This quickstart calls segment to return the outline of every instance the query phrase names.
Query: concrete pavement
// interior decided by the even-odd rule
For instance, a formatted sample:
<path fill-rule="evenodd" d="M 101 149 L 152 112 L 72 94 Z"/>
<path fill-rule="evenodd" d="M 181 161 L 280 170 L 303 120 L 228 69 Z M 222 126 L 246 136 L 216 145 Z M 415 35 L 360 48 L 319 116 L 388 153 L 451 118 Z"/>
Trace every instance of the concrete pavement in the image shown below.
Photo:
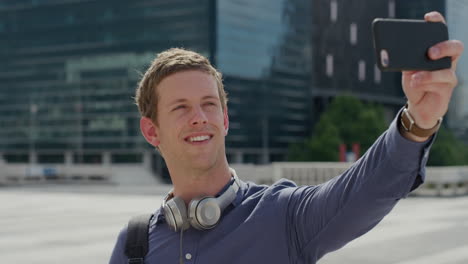
<path fill-rule="evenodd" d="M 135 187 L 128 189 L 109 186 L 43 186 L 41 187 L 33 187 L 0 189 L 0 263 L 29 264 L 71 263 L 78 264 L 107 263 L 119 231 L 127 222 L 130 216 L 144 213 L 151 212 L 160 205 L 163 195 L 151 194 L 150 188 L 141 188 Z M 143 193 L 138 195 L 133 195 L 128 193 Z M 63 193 L 62 188 L 69 189 Z M 97 191 L 102 188 L 102 193 Z"/>
<path fill-rule="evenodd" d="M 343 248 L 324 257 L 319 264 L 340 264 L 344 263 L 361 264 L 468 264 L 468 196 L 455 198 L 429 198 L 413 197 L 402 200 L 386 218 L 371 231 L 350 243 Z"/>
<path fill-rule="evenodd" d="M 164 195 L 170 187 L 166 185 L 127 188 L 115 186 L 53 186 L 15 187 L 0 187 L 0 255 L 1 263 L 29 264 L 72 263 L 76 264 L 107 263 L 118 232 L 126 223 L 130 216 L 152 211 L 159 206 Z M 448 198 L 417 198 L 404 199 L 385 220 L 372 231 L 338 251 L 325 256 L 319 264 L 380 264 L 455 264 L 468 263 L 468 197 Z"/>

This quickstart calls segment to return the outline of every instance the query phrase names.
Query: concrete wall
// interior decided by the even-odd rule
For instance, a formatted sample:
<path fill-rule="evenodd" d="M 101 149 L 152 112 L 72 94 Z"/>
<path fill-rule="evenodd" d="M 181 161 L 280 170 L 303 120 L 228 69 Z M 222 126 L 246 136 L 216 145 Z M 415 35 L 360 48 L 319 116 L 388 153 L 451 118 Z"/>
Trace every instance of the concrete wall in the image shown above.
<path fill-rule="evenodd" d="M 57 165 L 37 164 L 33 165 L 27 164 L 7 164 L 0 161 L 0 184 L 19 184 L 53 182 L 80 183 L 107 183 L 125 186 L 150 186 L 162 183 L 161 177 L 156 175 L 144 164 L 124 164 L 120 165 L 107 163 L 95 165 L 69 164 Z M 250 181 L 260 184 L 271 184 L 283 178 L 290 179 L 298 185 L 317 185 L 327 181 L 339 175 L 352 165 L 352 163 L 328 162 L 278 162 L 266 165 L 240 164 L 232 164 L 238 175 L 243 181 Z M 437 195 L 451 195 L 468 194 L 468 166 L 454 166 L 452 167 L 427 167 L 425 184 L 418 188 L 414 193 Z"/>

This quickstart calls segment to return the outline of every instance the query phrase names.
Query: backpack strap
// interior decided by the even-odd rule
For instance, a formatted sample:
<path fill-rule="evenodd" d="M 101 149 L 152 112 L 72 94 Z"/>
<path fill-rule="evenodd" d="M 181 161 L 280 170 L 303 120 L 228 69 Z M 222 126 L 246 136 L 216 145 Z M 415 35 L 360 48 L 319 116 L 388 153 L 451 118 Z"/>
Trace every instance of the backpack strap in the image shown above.
<path fill-rule="evenodd" d="M 144 264 L 144 258 L 148 251 L 148 237 L 149 225 L 152 214 L 147 214 L 143 215 L 132 217 L 128 224 L 127 233 L 126 243 L 125 248 L 125 253 L 128 258 L 128 264 Z"/>

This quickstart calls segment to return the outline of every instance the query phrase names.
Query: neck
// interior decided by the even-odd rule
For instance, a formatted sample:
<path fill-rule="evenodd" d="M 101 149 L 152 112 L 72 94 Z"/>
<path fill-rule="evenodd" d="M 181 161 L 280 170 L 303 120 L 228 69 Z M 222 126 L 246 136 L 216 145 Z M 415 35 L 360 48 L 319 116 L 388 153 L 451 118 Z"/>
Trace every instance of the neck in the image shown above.
<path fill-rule="evenodd" d="M 222 189 L 231 179 L 231 174 L 227 160 L 219 165 L 206 169 L 184 168 L 180 166 L 175 168 L 169 168 L 170 173 L 174 188 L 173 192 L 175 196 L 182 198 L 187 205 L 192 199 L 205 196 L 214 196 L 219 193 Z"/>

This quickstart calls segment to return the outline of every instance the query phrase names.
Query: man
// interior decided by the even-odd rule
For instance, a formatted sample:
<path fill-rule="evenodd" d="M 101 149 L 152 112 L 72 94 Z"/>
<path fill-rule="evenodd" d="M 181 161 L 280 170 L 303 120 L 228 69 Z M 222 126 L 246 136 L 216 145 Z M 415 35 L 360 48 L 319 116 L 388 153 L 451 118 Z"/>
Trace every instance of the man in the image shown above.
<path fill-rule="evenodd" d="M 405 131 L 400 124 L 401 112 L 386 131 L 374 144 L 364 156 L 342 175 L 318 186 L 297 187 L 292 181 L 282 180 L 269 187 L 240 181 L 229 167 L 225 153 L 225 139 L 229 126 L 227 101 L 220 75 L 205 58 L 196 53 L 179 49 L 171 49 L 159 54 L 142 79 L 137 90 L 136 101 L 142 116 L 140 126 L 145 139 L 159 150 L 166 162 L 174 187 L 161 208 L 156 211 L 150 223 L 149 238 L 149 250 L 144 263 L 173 263 L 179 261 L 188 263 L 314 263 L 327 253 L 338 249 L 371 229 L 389 212 L 398 201 L 423 182 L 428 153 L 442 116 L 446 113 L 452 92 L 457 82 L 455 71 L 457 61 L 463 50 L 462 42 L 452 40 L 437 44 L 429 50 L 429 56 L 433 59 L 449 56 L 453 59 L 452 68 L 433 72 L 404 72 L 402 79 L 403 88 L 408 100 L 407 111 L 421 130 L 429 131 L 427 136 L 416 136 L 414 131 Z M 127 232 L 125 227 L 120 234 L 110 260 L 111 264 L 128 263 L 124 251 Z M 205 207 L 197 199 L 204 196 L 219 197 L 211 199 L 216 204 L 202 212 L 197 212 L 198 207 Z M 433 12 L 425 15 L 426 20 L 434 22 L 444 21 L 439 13 Z"/>

